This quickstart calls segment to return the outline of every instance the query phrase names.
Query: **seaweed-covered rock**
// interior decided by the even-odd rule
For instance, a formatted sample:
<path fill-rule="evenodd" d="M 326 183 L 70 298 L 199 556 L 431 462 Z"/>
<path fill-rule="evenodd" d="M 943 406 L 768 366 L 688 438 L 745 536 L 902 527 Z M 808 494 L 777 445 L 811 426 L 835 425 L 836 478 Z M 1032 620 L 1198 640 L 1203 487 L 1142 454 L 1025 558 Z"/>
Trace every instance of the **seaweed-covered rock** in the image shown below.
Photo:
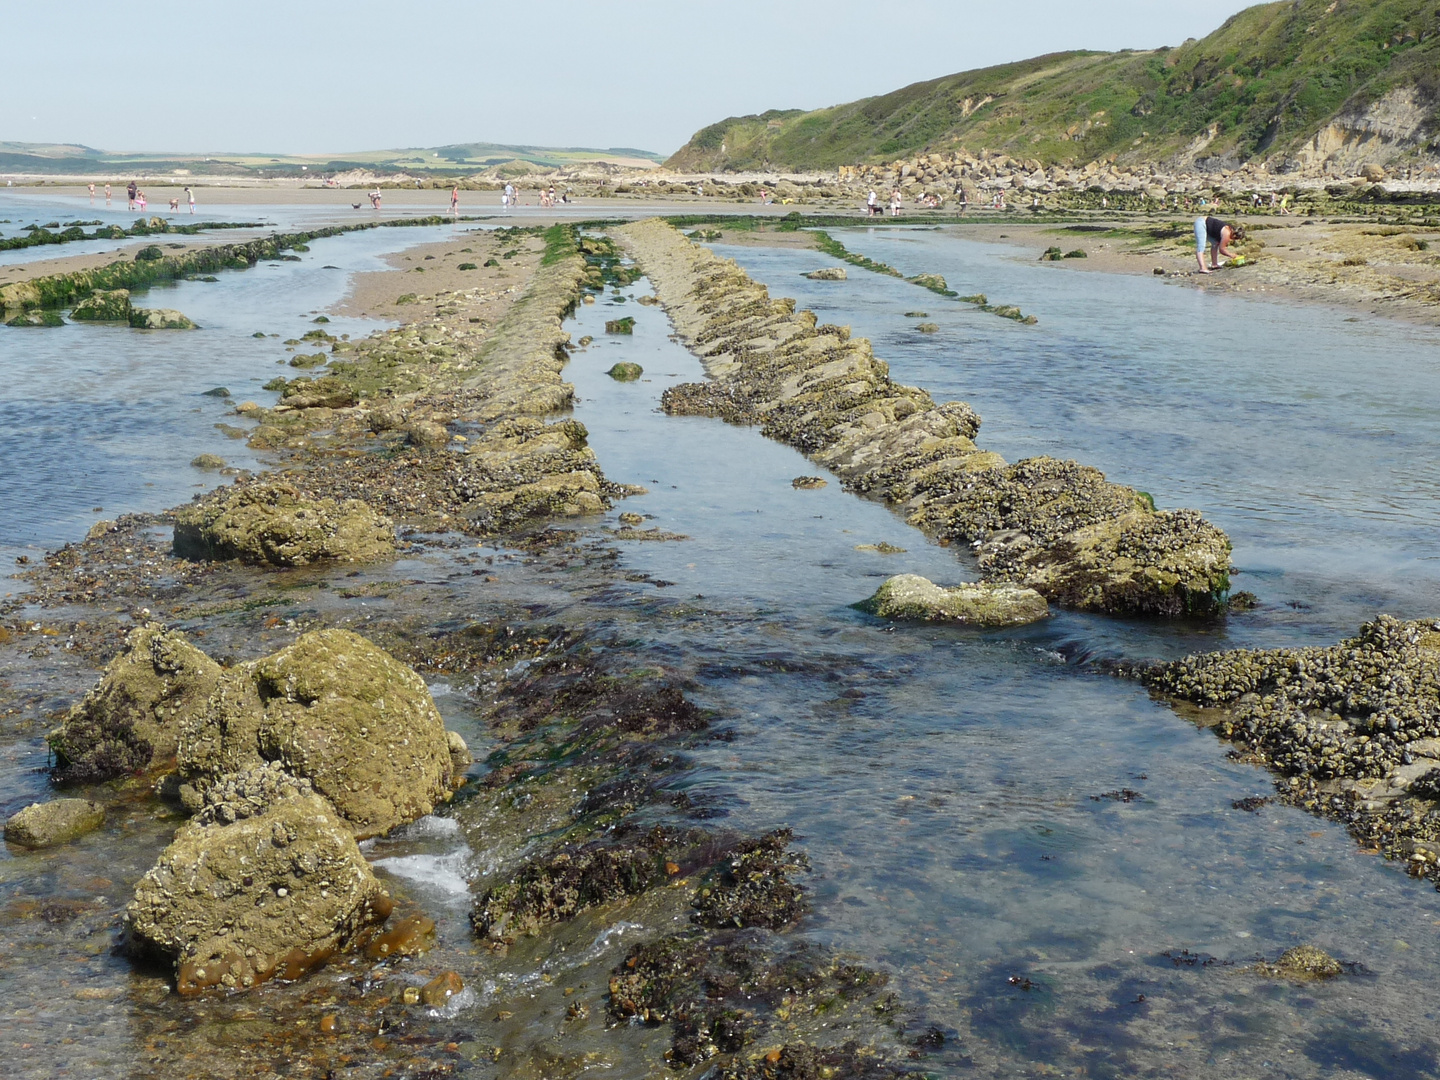
<path fill-rule="evenodd" d="M 643 366 L 632 362 L 618 362 L 605 373 L 615 381 L 628 382 L 637 380 L 643 375 Z"/>
<path fill-rule="evenodd" d="M 70 842 L 100 827 L 104 820 L 106 810 L 98 803 L 78 798 L 62 798 L 32 804 L 12 815 L 4 825 L 4 837 L 6 841 L 35 849 L 53 846 Z"/>
<path fill-rule="evenodd" d="M 342 629 L 309 632 L 275 655 L 232 669 L 217 687 L 206 710 L 185 725 L 179 755 L 183 799 L 192 806 L 228 773 L 272 760 L 307 781 L 332 802 L 358 838 L 376 836 L 428 814 L 449 795 L 453 767 L 450 740 L 422 677 L 363 637 Z"/>
<path fill-rule="evenodd" d="M 967 583 L 951 588 L 943 588 L 918 575 L 906 574 L 892 577 L 883 583 L 872 597 L 856 606 L 881 618 L 950 622 L 971 626 L 998 627 L 1023 625 L 1046 617 L 1049 611 L 1046 599 L 1032 589 L 1010 584 Z"/>
<path fill-rule="evenodd" d="M 197 325 L 182 313 L 172 309 L 151 309 L 131 308 L 128 318 L 131 327 L 139 329 L 162 330 L 189 330 L 198 329 Z"/>
<path fill-rule="evenodd" d="M 1343 964 L 1318 947 L 1310 945 L 1300 945 L 1287 950 L 1273 963 L 1262 963 L 1256 966 L 1256 972 L 1272 977 L 1302 982 L 1327 980 L 1342 974 L 1345 969 Z"/>
<path fill-rule="evenodd" d="M 176 631 L 170 631 L 153 622 L 130 632 L 123 652 L 109 663 L 99 683 L 69 712 L 60 728 L 48 738 L 57 758 L 56 779 L 62 782 L 94 782 L 141 770 L 175 755 L 184 718 L 202 712 L 222 673 L 218 665 Z"/>
<path fill-rule="evenodd" d="M 635 318 L 627 316 L 614 320 L 607 320 L 605 324 L 606 332 L 612 334 L 633 334 Z"/>
<path fill-rule="evenodd" d="M 682 832 L 658 826 L 636 837 L 621 837 L 576 847 L 565 847 L 529 862 L 508 880 L 488 890 L 476 901 L 471 918 L 477 935 L 497 941 L 509 941 L 536 932 L 547 923 L 563 921 L 600 904 L 640 895 L 676 875 L 687 873 L 712 860 L 721 848 L 718 839 L 697 830 Z"/>
<path fill-rule="evenodd" d="M 368 562 L 385 560 L 394 556 L 395 542 L 391 523 L 360 500 L 309 499 L 287 484 L 255 484 L 221 492 L 216 498 L 180 510 L 174 520 L 174 550 L 178 556 L 195 559 L 239 559 L 244 563 L 301 566 L 319 561 Z"/>
<path fill-rule="evenodd" d="M 139 883 L 125 916 L 127 944 L 136 953 L 157 955 L 173 965 L 178 992 L 189 995 L 212 987 L 246 989 L 272 978 L 295 978 L 339 952 L 362 943 L 388 917 L 393 905 L 363 857 L 348 826 L 327 800 L 315 793 L 307 781 L 293 777 L 273 762 L 236 775 L 211 790 L 195 820 L 184 826 Z"/>
<path fill-rule="evenodd" d="M 731 851 L 716 880 L 703 887 L 695 898 L 694 922 L 707 927 L 761 928 L 780 930 L 794 923 L 806 909 L 803 887 L 789 879 L 794 874 L 809 868 L 805 855 L 791 853 L 788 849 L 793 837 L 790 829 L 780 829 L 763 836 L 742 840 Z"/>
<path fill-rule="evenodd" d="M 77 321 L 102 321 L 129 322 L 132 313 L 131 296 L 129 290 L 122 289 L 114 290 L 96 290 L 88 297 L 77 303 L 71 313 L 71 319 Z"/>
<path fill-rule="evenodd" d="M 64 320 L 58 312 L 47 310 L 28 310 L 16 315 L 8 320 L 5 325 L 9 327 L 18 328 L 32 327 L 51 328 L 64 326 Z"/>
<path fill-rule="evenodd" d="M 289 382 L 283 392 L 279 405 L 289 409 L 326 408 L 336 409 L 354 406 L 358 401 L 357 392 L 352 385 L 332 376 L 323 376 L 313 380 L 307 377 L 297 377 Z"/>
<path fill-rule="evenodd" d="M 824 267 L 802 275 L 809 279 L 821 281 L 845 281 L 848 277 L 846 267 Z"/>

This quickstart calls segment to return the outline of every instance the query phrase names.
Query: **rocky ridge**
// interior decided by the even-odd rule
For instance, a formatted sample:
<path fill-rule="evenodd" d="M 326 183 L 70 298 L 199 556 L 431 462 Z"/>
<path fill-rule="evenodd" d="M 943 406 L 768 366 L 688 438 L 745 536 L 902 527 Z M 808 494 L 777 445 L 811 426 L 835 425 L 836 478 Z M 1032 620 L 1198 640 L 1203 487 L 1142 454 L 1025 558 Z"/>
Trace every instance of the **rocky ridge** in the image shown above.
<path fill-rule="evenodd" d="M 667 389 L 662 404 L 671 413 L 715 415 L 736 423 L 760 424 L 765 435 L 787 442 L 839 475 L 848 488 L 894 504 L 915 525 L 945 541 L 961 540 L 974 545 L 985 580 L 1020 584 L 1065 607 L 1113 613 L 1210 614 L 1220 611 L 1229 587 L 1229 538 L 1193 510 L 1157 511 L 1146 494 L 1108 481 L 1098 470 L 1071 462 L 1036 457 L 1012 465 L 974 444 L 981 420 L 964 402 L 936 403 L 924 390 L 894 383 L 866 339 L 851 338 L 848 328 L 824 325 L 789 299 L 775 300 L 736 265 L 689 241 L 669 225 L 653 220 L 623 226 L 615 232 L 648 274 L 682 341 L 699 353 L 713 381 Z"/>

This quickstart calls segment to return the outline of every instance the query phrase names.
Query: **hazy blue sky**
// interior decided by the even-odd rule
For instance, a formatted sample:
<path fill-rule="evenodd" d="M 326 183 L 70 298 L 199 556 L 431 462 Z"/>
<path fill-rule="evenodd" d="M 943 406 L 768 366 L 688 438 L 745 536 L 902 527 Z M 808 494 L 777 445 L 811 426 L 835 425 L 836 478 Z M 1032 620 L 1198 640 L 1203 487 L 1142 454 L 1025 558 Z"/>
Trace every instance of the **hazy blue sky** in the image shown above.
<path fill-rule="evenodd" d="M 104 0 L 0 0 L 5 59 L 0 71 L 0 140 L 78 142 L 110 150 L 329 152 L 475 141 L 674 150 L 707 122 L 775 107 L 815 107 L 847 101 L 957 71 L 1069 48 L 1147 48 L 1205 35 L 1246 4 L 1228 0 L 868 0 L 726 0 L 698 3 L 651 0 L 537 0 L 380 3 L 373 0 Z"/>

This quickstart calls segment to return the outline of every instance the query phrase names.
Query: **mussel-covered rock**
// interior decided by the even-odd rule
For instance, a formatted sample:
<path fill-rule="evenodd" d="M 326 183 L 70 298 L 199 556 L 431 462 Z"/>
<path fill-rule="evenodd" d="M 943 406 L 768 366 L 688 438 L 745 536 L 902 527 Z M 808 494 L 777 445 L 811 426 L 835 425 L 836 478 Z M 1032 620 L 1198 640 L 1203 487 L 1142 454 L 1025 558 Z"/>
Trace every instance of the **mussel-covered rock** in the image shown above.
<path fill-rule="evenodd" d="M 1046 617 L 1049 613 L 1048 604 L 1040 594 L 1032 589 L 1011 584 L 968 583 L 945 589 L 918 575 L 906 574 L 892 577 L 882 584 L 873 596 L 856 606 L 881 618 L 946 622 L 979 627 L 999 627 L 1023 625 Z"/>
<path fill-rule="evenodd" d="M 94 782 L 146 769 L 153 761 L 162 762 L 176 755 L 182 718 L 203 710 L 221 675 L 220 667 L 178 632 L 152 622 L 130 632 L 123 652 L 109 663 L 99 683 L 68 714 L 60 727 L 48 739 L 57 759 L 56 778 L 62 782 Z"/>
<path fill-rule="evenodd" d="M 195 559 L 238 559 L 245 563 L 284 566 L 301 566 L 321 561 L 368 562 L 385 560 L 394 556 L 395 542 L 392 524 L 360 500 L 311 499 L 287 484 L 256 484 L 225 491 L 203 502 L 182 509 L 175 515 L 174 548 L 178 556 Z"/>
<path fill-rule="evenodd" d="M 172 965 L 178 991 L 185 995 L 213 987 L 244 990 L 272 978 L 295 978 L 343 950 L 359 944 L 389 916 L 393 904 L 365 860 L 346 821 L 305 780 L 289 775 L 279 763 L 268 763 L 234 776 L 210 790 L 196 818 L 183 827 L 138 884 L 125 916 L 127 943 L 133 952 L 157 956 Z"/>

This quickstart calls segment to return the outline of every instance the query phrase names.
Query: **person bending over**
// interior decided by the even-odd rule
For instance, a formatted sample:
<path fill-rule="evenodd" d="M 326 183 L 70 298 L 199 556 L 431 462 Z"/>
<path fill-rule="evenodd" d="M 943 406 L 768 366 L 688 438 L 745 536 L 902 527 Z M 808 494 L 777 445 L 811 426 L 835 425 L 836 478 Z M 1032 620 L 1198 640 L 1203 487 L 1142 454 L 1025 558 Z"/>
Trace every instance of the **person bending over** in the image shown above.
<path fill-rule="evenodd" d="M 1207 216 L 1195 219 L 1196 257 L 1200 273 L 1207 274 L 1220 267 L 1222 259 L 1235 259 L 1238 255 L 1230 249 L 1229 244 L 1243 239 L 1244 232 L 1241 226 L 1223 222 L 1216 218 Z M 1210 252 L 1209 267 L 1206 266 L 1205 256 L 1207 245 Z"/>

